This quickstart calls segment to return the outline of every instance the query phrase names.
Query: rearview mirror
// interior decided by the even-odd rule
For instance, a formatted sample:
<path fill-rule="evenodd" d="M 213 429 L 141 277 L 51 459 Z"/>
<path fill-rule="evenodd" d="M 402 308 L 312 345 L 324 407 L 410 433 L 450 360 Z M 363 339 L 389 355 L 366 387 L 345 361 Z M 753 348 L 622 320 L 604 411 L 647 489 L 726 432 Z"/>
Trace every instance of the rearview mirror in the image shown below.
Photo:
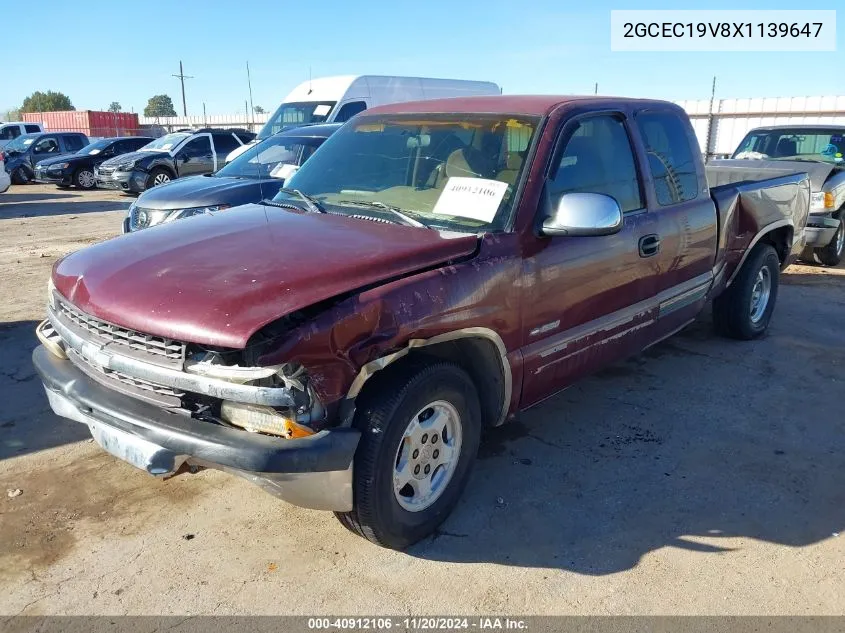
<path fill-rule="evenodd" d="M 542 223 L 541 234 L 548 236 L 598 236 L 609 235 L 619 232 L 624 224 L 621 210 L 615 199 L 607 195 L 595 193 L 568 193 L 557 198 L 549 205 L 549 210 Z"/>

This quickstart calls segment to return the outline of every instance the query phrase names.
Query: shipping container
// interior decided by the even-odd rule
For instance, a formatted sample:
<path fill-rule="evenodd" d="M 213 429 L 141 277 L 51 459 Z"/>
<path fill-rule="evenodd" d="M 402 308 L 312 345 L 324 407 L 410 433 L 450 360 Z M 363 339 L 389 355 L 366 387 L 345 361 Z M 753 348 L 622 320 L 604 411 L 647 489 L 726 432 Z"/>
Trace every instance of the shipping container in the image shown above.
<path fill-rule="evenodd" d="M 79 111 L 60 111 L 37 113 L 22 113 L 23 121 L 42 123 L 46 132 L 68 131 L 84 133 L 90 138 L 140 135 L 141 132 L 137 113 L 115 113 L 111 112 L 83 110 Z"/>

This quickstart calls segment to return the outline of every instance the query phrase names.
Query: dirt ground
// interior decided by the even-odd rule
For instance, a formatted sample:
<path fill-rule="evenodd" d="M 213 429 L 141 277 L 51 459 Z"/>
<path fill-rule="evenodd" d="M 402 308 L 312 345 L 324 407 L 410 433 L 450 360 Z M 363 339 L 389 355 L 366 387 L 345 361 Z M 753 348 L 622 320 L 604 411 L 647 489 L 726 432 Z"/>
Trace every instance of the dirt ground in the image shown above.
<path fill-rule="evenodd" d="M 347 532 L 328 514 L 286 506 L 243 480 L 210 470 L 161 482 L 105 454 L 89 440 L 86 427 L 53 416 L 30 362 L 35 326 L 43 316 L 49 267 L 62 254 L 116 235 L 130 199 L 114 193 L 63 191 L 47 186 L 16 186 L 0 197 L 0 534 L 0 614 L 844 614 L 845 609 L 845 447 L 845 271 L 792 265 L 785 276 L 770 333 L 760 341 L 740 343 L 714 337 L 707 317 L 647 353 L 606 370 L 528 412 L 487 439 L 462 502 L 437 535 L 403 554 L 380 549 Z"/>

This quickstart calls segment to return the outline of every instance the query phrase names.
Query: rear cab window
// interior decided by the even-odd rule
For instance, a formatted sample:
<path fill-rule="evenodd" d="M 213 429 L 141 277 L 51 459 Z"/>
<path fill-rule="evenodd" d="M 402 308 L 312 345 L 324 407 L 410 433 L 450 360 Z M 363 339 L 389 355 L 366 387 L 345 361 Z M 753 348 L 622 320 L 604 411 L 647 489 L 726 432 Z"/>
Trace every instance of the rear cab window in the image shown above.
<path fill-rule="evenodd" d="M 692 200 L 698 197 L 699 189 L 699 177 L 695 155 L 696 149 L 692 148 L 690 136 L 684 121 L 677 115 L 668 111 L 645 111 L 636 115 L 636 123 L 644 144 L 650 170 L 652 175 L 658 205 L 666 206 Z"/>
<path fill-rule="evenodd" d="M 38 125 L 25 125 L 25 129 L 26 133 L 38 133 L 42 131 L 40 126 Z"/>

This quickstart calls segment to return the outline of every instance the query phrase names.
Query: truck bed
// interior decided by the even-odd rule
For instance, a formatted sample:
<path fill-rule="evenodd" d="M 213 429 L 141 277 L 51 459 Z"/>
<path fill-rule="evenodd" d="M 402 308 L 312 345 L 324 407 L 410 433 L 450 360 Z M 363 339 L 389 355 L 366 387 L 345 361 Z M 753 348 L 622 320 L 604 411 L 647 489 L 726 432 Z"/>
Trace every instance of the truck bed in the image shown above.
<path fill-rule="evenodd" d="M 765 230 L 784 227 L 788 230 L 788 238 L 784 247 L 788 249 L 785 265 L 797 257 L 803 247 L 803 233 L 809 213 L 811 188 L 809 173 L 795 171 L 795 163 L 787 165 L 742 165 L 741 161 L 729 160 L 725 161 L 714 161 L 706 166 L 706 174 L 710 190 L 710 194 L 716 205 L 719 229 L 715 269 L 725 268 L 729 276 L 741 260 L 741 254 L 748 251 L 753 245 L 751 240 Z"/>

